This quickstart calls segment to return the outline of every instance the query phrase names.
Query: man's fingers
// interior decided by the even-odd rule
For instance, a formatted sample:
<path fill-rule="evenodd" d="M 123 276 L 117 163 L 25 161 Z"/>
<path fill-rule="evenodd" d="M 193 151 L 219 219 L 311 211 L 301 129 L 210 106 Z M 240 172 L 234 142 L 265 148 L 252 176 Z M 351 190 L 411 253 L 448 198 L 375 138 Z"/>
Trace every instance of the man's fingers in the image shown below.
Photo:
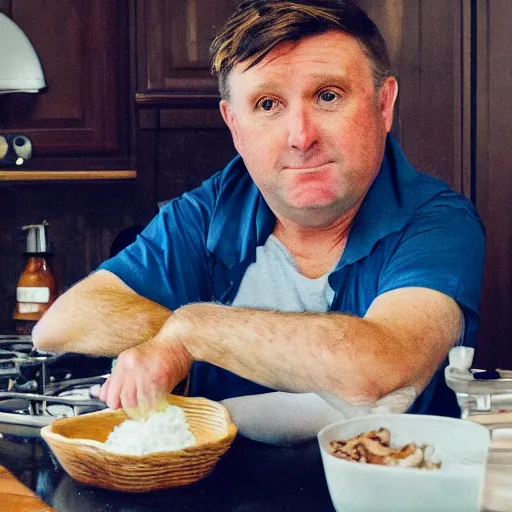
<path fill-rule="evenodd" d="M 125 411 L 131 408 L 136 408 L 138 404 L 137 391 L 137 387 L 135 383 L 132 379 L 124 379 L 123 386 L 120 392 L 120 397 L 121 405 Z"/>
<path fill-rule="evenodd" d="M 168 405 L 167 399 L 168 391 L 164 389 L 158 387 L 154 387 L 144 388 L 142 382 L 138 390 L 138 399 L 139 403 L 143 403 L 152 412 L 160 412 L 166 409 Z"/>
<path fill-rule="evenodd" d="M 107 406 L 111 409 L 115 410 L 121 407 L 121 403 L 120 396 L 123 385 L 123 380 L 120 376 L 118 371 L 115 371 L 113 375 L 109 378 L 110 382 L 108 386 L 108 391 L 106 399 Z"/>
<path fill-rule="evenodd" d="M 162 347 L 158 345 L 147 342 L 122 353 L 118 357 L 116 366 L 111 375 L 103 385 L 98 396 L 113 410 L 122 407 L 129 417 L 136 419 L 147 418 L 152 412 L 165 410 L 168 405 L 167 397 L 176 383 L 175 381 L 181 377 L 183 366 L 178 358 L 161 356 Z"/>
<path fill-rule="evenodd" d="M 157 410 L 157 405 L 158 403 L 156 397 L 162 395 L 154 386 L 151 380 L 148 380 L 146 372 L 140 372 L 135 377 L 135 386 L 137 410 L 127 412 L 134 420 L 136 415 L 140 419 L 147 419 L 151 414 Z"/>
<path fill-rule="evenodd" d="M 106 401 L 108 394 L 108 390 L 110 381 L 110 377 L 108 377 L 103 384 L 100 389 L 100 391 L 98 397 L 100 401 L 106 402 Z"/>

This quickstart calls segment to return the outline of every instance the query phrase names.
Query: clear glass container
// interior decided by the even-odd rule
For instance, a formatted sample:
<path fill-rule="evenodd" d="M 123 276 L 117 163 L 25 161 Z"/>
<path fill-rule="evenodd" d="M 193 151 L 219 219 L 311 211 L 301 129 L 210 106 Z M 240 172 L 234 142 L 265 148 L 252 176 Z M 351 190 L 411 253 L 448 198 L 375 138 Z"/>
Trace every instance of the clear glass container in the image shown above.
<path fill-rule="evenodd" d="M 451 350 L 449 357 L 450 364 L 445 370 L 445 380 L 449 388 L 455 392 L 464 420 L 472 415 L 498 413 L 512 410 L 512 371 L 498 370 L 499 378 L 482 378 L 484 370 L 472 369 L 471 365 L 473 360 L 474 349 L 460 346 Z M 512 415 L 511 413 L 508 428 L 512 428 Z"/>

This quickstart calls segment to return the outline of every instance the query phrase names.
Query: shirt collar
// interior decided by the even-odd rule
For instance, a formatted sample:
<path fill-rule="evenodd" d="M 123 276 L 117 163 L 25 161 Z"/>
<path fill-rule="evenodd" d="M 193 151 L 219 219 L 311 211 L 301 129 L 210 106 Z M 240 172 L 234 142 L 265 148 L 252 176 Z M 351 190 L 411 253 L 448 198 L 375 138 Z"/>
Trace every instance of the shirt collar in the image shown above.
<path fill-rule="evenodd" d="M 375 244 L 380 240 L 391 234 L 403 229 L 409 220 L 416 207 L 414 196 L 408 192 L 414 186 L 419 174 L 406 159 L 401 149 L 393 137 L 389 136 L 387 140 L 384 158 L 381 167 L 362 204 L 360 209 L 356 215 L 345 250 L 336 270 L 368 256 Z"/>
<path fill-rule="evenodd" d="M 239 155 L 228 164 L 221 174 L 220 193 L 212 218 L 206 247 L 228 268 L 232 268 L 243 262 L 247 264 L 255 261 L 257 246 L 263 245 L 275 227 L 275 217 L 249 175 Z M 384 158 L 381 167 L 362 204 L 355 218 L 343 256 L 334 271 L 367 256 L 378 241 L 391 233 L 401 230 L 408 221 L 415 207 L 411 202 L 408 191 L 417 179 L 418 173 L 408 162 L 398 144 L 392 137 L 388 136 Z"/>
<path fill-rule="evenodd" d="M 257 246 L 263 245 L 275 227 L 275 217 L 247 171 L 241 157 L 237 156 L 229 163 L 221 174 L 219 189 L 219 193 L 213 214 L 207 241 L 207 248 L 219 260 L 230 269 L 243 262 L 251 263 L 255 261 Z"/>

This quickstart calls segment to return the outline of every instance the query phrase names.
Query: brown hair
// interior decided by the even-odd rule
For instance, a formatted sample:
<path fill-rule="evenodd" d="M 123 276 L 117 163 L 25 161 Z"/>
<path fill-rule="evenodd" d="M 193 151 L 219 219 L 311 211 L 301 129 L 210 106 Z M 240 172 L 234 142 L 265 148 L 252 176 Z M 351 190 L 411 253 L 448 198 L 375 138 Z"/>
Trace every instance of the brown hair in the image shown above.
<path fill-rule="evenodd" d="M 221 97 L 225 99 L 229 97 L 228 77 L 230 72 L 238 63 L 249 60 L 246 70 L 260 62 L 271 50 L 284 41 L 296 41 L 307 36 L 320 34 L 332 30 L 342 31 L 351 35 L 358 40 L 372 64 L 375 85 L 379 88 L 390 74 L 390 66 L 388 53 L 385 42 L 376 26 L 366 13 L 351 0 L 248 0 L 240 4 L 212 43 L 210 50 L 212 61 L 212 73 L 218 77 Z"/>

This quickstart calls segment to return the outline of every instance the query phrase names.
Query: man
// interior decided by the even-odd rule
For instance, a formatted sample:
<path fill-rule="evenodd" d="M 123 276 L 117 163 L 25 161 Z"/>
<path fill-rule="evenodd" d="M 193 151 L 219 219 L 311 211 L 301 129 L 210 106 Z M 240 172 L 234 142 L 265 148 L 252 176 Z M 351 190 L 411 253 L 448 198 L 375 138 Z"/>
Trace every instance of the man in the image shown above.
<path fill-rule="evenodd" d="M 304 419 L 310 430 L 295 437 L 308 437 L 334 414 L 349 415 L 368 411 L 391 396 L 391 410 L 457 416 L 456 398 L 445 386 L 441 370 L 450 348 L 458 342 L 475 345 L 484 253 L 484 232 L 471 203 L 439 181 L 414 171 L 390 135 L 398 82 L 390 74 L 386 45 L 372 21 L 350 0 L 254 0 L 241 4 L 212 45 L 213 67 L 219 78 L 221 112 L 240 155 L 197 189 L 167 204 L 134 243 L 62 296 L 34 329 L 33 338 L 38 348 L 119 356 L 117 366 L 99 395 L 112 408 L 152 407 L 191 371 L 190 393 L 226 401 L 246 435 L 267 441 L 292 440 L 294 428 Z M 290 410 L 298 413 L 295 427 L 289 416 Z M 275 435 L 263 432 L 277 423 Z"/>

